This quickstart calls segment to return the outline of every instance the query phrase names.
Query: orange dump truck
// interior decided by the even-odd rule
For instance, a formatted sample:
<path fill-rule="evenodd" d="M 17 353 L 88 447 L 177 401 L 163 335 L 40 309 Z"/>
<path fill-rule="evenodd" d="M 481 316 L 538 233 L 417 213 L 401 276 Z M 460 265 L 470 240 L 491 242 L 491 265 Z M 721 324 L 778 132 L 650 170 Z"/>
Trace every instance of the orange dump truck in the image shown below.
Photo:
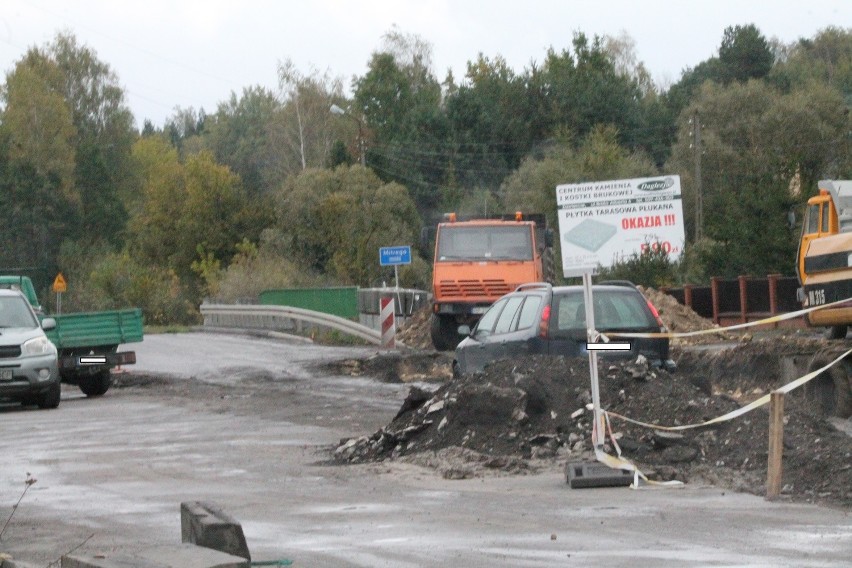
<path fill-rule="evenodd" d="M 544 215 L 516 213 L 497 217 L 461 220 L 454 213 L 446 214 L 443 222 L 438 224 L 435 236 L 435 249 L 433 265 L 431 336 L 435 348 L 441 350 L 453 350 L 462 338 L 458 333 L 458 327 L 463 324 L 472 326 L 495 300 L 524 283 L 545 281 L 552 282 L 555 274 L 552 230 L 547 228 Z"/>

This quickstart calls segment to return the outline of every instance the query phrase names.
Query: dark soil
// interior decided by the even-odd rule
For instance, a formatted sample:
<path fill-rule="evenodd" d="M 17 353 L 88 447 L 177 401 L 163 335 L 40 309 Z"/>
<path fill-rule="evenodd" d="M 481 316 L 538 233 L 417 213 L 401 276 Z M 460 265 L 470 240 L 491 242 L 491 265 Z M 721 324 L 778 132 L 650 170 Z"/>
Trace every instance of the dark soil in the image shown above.
<path fill-rule="evenodd" d="M 338 464 L 405 459 L 438 466 L 449 477 L 468 477 L 484 467 L 511 472 L 533 469 L 537 460 L 571 461 L 592 459 L 589 368 L 587 359 L 534 356 L 491 364 L 481 374 L 450 380 L 432 392 L 413 386 L 394 420 L 369 436 L 342 441 L 334 453 Z M 636 420 L 663 426 L 698 424 L 741 407 L 795 377 L 804 368 L 820 342 L 776 337 L 768 341 L 754 341 L 720 351 L 701 350 L 674 351 L 680 367 L 673 375 L 638 362 L 599 365 L 601 406 L 607 410 Z M 650 479 L 706 483 L 761 495 L 765 494 L 768 442 L 768 405 L 720 425 L 666 433 L 611 417 L 613 436 L 607 438 L 606 450 L 615 454 L 614 438 L 626 458 L 633 460 Z M 782 497 L 852 509 L 852 439 L 800 393 L 793 393 L 785 401 L 785 417 Z"/>

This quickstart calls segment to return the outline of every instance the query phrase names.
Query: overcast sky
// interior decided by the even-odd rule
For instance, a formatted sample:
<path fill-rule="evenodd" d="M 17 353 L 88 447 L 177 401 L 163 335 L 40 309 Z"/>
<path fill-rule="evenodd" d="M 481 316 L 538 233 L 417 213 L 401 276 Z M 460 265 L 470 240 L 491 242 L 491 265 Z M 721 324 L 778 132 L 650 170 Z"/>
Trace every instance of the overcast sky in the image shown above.
<path fill-rule="evenodd" d="M 481 52 L 488 56 L 502 55 L 517 72 L 533 61 L 541 62 L 549 46 L 559 50 L 570 48 L 573 32 L 617 36 L 624 30 L 635 42 L 637 55 L 658 83 L 668 85 L 678 80 L 682 70 L 715 55 L 726 26 L 754 23 L 766 37 L 791 42 L 829 26 L 852 27 L 852 0 L 561 0 L 492 0 L 479 2 L 466 0 L 312 0 L 308 1 L 142 0 L 0 0 L 0 69 L 8 73 L 29 47 L 49 42 L 59 30 L 69 30 L 114 70 L 127 93 L 127 100 L 140 128 L 145 117 L 160 127 L 176 108 L 203 108 L 210 113 L 233 92 L 254 84 L 277 89 L 276 64 L 289 57 L 303 73 L 315 68 L 342 77 L 348 89 L 352 76 L 364 75 L 371 53 L 381 45 L 381 37 L 395 25 L 404 33 L 417 34 L 432 45 L 434 70 L 440 81 L 451 67 L 457 81 L 463 77 L 467 63 Z"/>

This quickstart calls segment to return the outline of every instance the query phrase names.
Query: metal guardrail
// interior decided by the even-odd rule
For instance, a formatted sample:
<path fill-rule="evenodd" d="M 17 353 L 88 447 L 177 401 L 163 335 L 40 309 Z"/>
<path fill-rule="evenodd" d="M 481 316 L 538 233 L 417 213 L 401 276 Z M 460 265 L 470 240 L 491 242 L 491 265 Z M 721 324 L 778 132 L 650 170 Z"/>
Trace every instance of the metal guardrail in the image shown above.
<path fill-rule="evenodd" d="M 286 306 L 260 305 L 201 304 L 200 310 L 204 320 L 204 326 L 213 327 L 227 327 L 249 329 L 262 329 L 292 331 L 302 333 L 311 328 L 328 328 L 358 337 L 373 344 L 381 345 L 381 335 L 379 331 L 341 317 L 321 312 Z"/>

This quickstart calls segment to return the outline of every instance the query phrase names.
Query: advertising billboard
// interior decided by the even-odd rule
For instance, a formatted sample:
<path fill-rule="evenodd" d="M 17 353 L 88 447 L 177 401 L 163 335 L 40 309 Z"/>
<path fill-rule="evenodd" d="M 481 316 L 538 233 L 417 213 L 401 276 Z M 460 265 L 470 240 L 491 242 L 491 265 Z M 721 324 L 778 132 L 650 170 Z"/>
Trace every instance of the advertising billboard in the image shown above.
<path fill-rule="evenodd" d="M 682 255 L 685 239 L 680 180 L 678 175 L 667 175 L 659 177 L 601 181 L 556 186 L 558 218 L 564 277 L 580 276 L 584 273 L 597 271 L 598 267 L 609 267 L 642 251 L 649 246 L 663 248 L 674 261 Z"/>

